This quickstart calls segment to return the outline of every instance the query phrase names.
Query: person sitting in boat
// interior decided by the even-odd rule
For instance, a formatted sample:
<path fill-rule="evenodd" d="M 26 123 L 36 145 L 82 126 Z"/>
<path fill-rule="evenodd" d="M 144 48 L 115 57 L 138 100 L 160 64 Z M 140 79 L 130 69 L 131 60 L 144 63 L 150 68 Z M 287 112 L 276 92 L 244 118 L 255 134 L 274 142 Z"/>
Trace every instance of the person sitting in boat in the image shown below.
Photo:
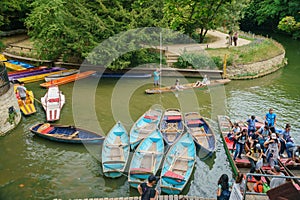
<path fill-rule="evenodd" d="M 256 122 L 259 122 L 253 114 L 246 122 L 247 122 L 248 126 L 248 136 L 250 136 L 256 132 Z"/>
<path fill-rule="evenodd" d="M 145 182 L 138 185 L 138 192 L 139 192 L 141 196 L 141 200 L 153 200 L 157 199 L 158 195 L 158 191 L 154 187 L 158 180 L 157 176 L 151 175 L 148 177 L 148 181 L 147 183 Z"/>
<path fill-rule="evenodd" d="M 234 123 L 233 127 L 230 132 L 229 132 L 227 136 L 229 140 L 233 141 L 233 145 L 232 149 L 234 149 L 236 145 L 236 137 L 241 131 L 241 129 L 238 123 Z"/>
<path fill-rule="evenodd" d="M 184 88 L 182 87 L 184 86 L 180 85 L 180 83 L 179 79 L 176 79 L 175 84 L 174 86 L 171 86 L 171 89 L 175 89 L 179 91 L 180 90 Z"/>
<path fill-rule="evenodd" d="M 279 135 L 280 141 L 281 143 L 280 156 L 283 156 L 284 150 L 285 152 L 285 149 L 288 154 L 288 150 L 287 149 L 294 146 L 293 141 L 292 139 L 291 141 L 291 137 L 290 132 L 291 128 L 290 124 L 286 124 L 285 128 Z"/>
<path fill-rule="evenodd" d="M 270 130 L 268 125 L 266 123 L 265 126 L 262 127 L 256 131 L 256 135 L 257 134 L 259 135 L 258 140 L 258 141 L 260 144 L 263 150 L 264 153 L 266 151 L 266 147 L 265 149 L 264 144 L 271 135 L 272 132 Z"/>
<path fill-rule="evenodd" d="M 261 178 L 261 176 L 257 176 L 259 175 L 255 176 L 254 175 L 255 183 L 253 186 L 253 191 L 257 193 L 263 193 L 263 184 Z"/>
<path fill-rule="evenodd" d="M 265 157 L 264 153 L 263 152 L 259 143 L 258 143 L 253 147 L 255 148 L 251 148 L 250 151 L 247 152 L 246 156 L 247 156 L 249 161 L 250 161 L 251 166 L 250 173 L 254 173 L 254 172 L 259 170 L 263 165 L 263 157 Z"/>
<path fill-rule="evenodd" d="M 264 143 L 265 148 L 267 148 L 266 153 L 267 161 L 270 165 L 272 169 L 273 169 L 276 164 L 278 163 L 278 159 L 280 146 L 280 142 L 276 134 L 277 133 L 272 133 L 270 138 Z"/>
<path fill-rule="evenodd" d="M 23 82 L 22 81 L 18 87 L 17 85 L 16 91 L 20 97 L 20 98 L 22 101 L 25 106 L 26 97 L 27 95 L 27 91 L 26 87 L 25 87 Z"/>
<path fill-rule="evenodd" d="M 270 189 L 278 187 L 278 186 L 283 184 L 287 181 L 286 180 L 285 178 L 277 177 L 273 177 L 271 181 L 270 182 Z M 278 176 L 283 176 L 283 177 L 285 176 L 281 171 L 280 167 L 277 165 L 275 165 L 274 168 L 274 170 L 270 172 L 270 174 Z"/>
<path fill-rule="evenodd" d="M 195 87 L 205 86 L 210 84 L 210 80 L 208 78 L 206 74 L 205 74 L 202 80 L 203 81 L 198 81 L 194 84 L 194 88 Z"/>
<path fill-rule="evenodd" d="M 288 158 L 285 163 L 286 165 L 291 162 L 291 164 L 293 164 L 300 163 L 300 156 L 299 158 L 300 152 L 300 146 L 298 146 L 294 144 L 293 146 L 287 149 Z"/>

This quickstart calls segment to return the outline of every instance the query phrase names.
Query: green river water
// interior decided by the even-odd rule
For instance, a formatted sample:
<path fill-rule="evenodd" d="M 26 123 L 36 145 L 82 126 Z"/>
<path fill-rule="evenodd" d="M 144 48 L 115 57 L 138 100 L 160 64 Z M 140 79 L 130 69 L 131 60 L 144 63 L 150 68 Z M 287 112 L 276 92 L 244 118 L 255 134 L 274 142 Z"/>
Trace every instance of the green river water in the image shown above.
<path fill-rule="evenodd" d="M 245 119 L 250 115 L 255 115 L 263 117 L 270 107 L 274 108 L 278 119 L 278 124 L 282 126 L 286 123 L 292 123 L 292 133 L 297 143 L 300 143 L 299 133 L 300 129 L 298 109 L 300 109 L 300 80 L 299 76 L 300 62 L 300 42 L 281 36 L 275 37 L 284 45 L 289 64 L 284 68 L 272 74 L 259 79 L 243 81 L 232 81 L 228 85 L 204 90 L 183 91 L 177 94 L 147 95 L 143 91 L 152 86 L 152 79 L 101 79 L 95 91 L 88 92 L 97 79 L 89 78 L 80 81 L 79 90 L 73 90 L 73 83 L 67 84 L 60 87 L 66 97 L 66 104 L 62 110 L 61 119 L 56 123 L 63 124 L 74 124 L 106 134 L 117 120 L 123 121 L 128 131 L 136 119 L 152 106 L 160 105 L 165 108 L 180 108 L 183 112 L 198 111 L 209 120 L 215 132 L 217 140 L 216 152 L 212 157 L 203 160 L 198 157 L 193 176 L 188 186 L 184 191 L 185 194 L 207 197 L 215 197 L 218 177 L 225 172 L 231 176 L 231 172 L 220 137 L 216 119 L 216 114 L 226 114 L 235 119 Z M 65 144 L 53 142 L 35 136 L 28 130 L 34 124 L 45 121 L 45 114 L 41 106 L 36 101 L 37 113 L 28 117 L 23 116 L 20 125 L 8 135 L 0 139 L 0 199 L 6 200 L 13 199 L 49 199 L 58 198 L 67 199 L 71 198 L 137 196 L 137 191 L 129 187 L 126 176 L 116 179 L 109 179 L 102 176 L 101 167 L 101 145 L 86 146 Z M 39 87 L 38 83 L 26 84 L 27 89 L 33 90 L 36 98 L 39 99 L 45 94 L 46 90 Z M 163 83 L 167 85 L 174 82 L 174 78 L 163 78 Z M 192 82 L 197 79 L 187 79 L 181 78 L 182 82 L 187 81 Z"/>

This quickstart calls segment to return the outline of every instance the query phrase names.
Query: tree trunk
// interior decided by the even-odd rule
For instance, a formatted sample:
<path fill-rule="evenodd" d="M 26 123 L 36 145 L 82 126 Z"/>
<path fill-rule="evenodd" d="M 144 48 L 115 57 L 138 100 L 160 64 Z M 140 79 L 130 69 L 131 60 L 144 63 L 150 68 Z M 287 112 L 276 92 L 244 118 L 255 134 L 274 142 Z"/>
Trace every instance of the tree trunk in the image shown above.
<path fill-rule="evenodd" d="M 199 34 L 199 39 L 200 43 L 204 43 L 203 42 L 208 30 L 204 30 L 204 28 L 201 28 L 201 30 Z"/>

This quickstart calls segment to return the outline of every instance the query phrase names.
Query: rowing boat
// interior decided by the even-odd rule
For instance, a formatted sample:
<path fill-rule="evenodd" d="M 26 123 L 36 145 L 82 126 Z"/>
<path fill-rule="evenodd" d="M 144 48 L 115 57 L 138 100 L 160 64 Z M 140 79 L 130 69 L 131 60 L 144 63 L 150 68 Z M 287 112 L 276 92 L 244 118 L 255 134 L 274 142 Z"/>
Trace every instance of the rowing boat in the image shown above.
<path fill-rule="evenodd" d="M 54 86 L 49 87 L 47 93 L 41 98 L 41 102 L 43 107 L 46 112 L 46 117 L 47 121 L 54 121 L 59 120 L 61 111 L 62 108 L 65 103 L 65 97 L 56 85 L 52 85 Z"/>
<path fill-rule="evenodd" d="M 193 137 L 196 144 L 199 148 L 201 152 L 202 155 L 211 155 L 215 150 L 216 145 L 216 141 L 214 133 L 212 129 L 206 120 L 197 112 L 188 112 L 190 113 L 185 113 L 184 117 L 185 123 L 188 129 L 188 131 Z"/>
<path fill-rule="evenodd" d="M 160 130 L 163 136 L 165 141 L 168 145 L 172 145 L 176 139 L 180 137 L 184 130 L 183 119 L 182 115 L 179 109 L 174 109 L 170 108 L 172 109 L 166 109 L 166 111 L 164 113 L 160 123 Z"/>
<path fill-rule="evenodd" d="M 173 92 L 190 89 L 204 88 L 210 86 L 222 85 L 226 84 L 230 82 L 230 79 L 219 79 L 217 80 L 212 80 L 211 79 L 210 84 L 200 85 L 202 84 L 198 85 L 197 83 L 193 83 L 183 84 L 177 87 L 173 86 L 161 87 L 149 89 L 145 90 L 145 93 L 150 94 L 157 94 L 169 92 Z"/>
<path fill-rule="evenodd" d="M 37 69 L 35 68 L 28 69 L 26 70 L 18 71 L 17 73 L 9 75 L 9 80 L 12 81 L 22 79 L 20 78 L 33 77 L 38 75 L 42 75 L 47 73 L 56 72 L 66 69 L 58 67 L 49 68 L 45 67 L 41 67 Z M 29 71 L 32 70 L 34 71 Z"/>
<path fill-rule="evenodd" d="M 59 71 L 45 73 L 31 76 L 26 77 L 17 79 L 20 82 L 27 83 L 34 82 L 42 80 L 47 76 L 60 73 L 62 72 L 66 72 L 69 70 L 57 70 Z"/>
<path fill-rule="evenodd" d="M 57 74 L 51 75 L 45 77 L 45 81 L 47 82 L 59 79 L 65 77 L 75 74 L 79 73 L 80 71 L 76 69 L 70 69 L 70 70 L 66 72 L 62 72 Z"/>
<path fill-rule="evenodd" d="M 58 142 L 69 143 L 78 143 L 76 144 L 86 143 L 97 144 L 102 143 L 105 138 L 102 136 L 90 131 L 75 127 L 76 126 L 61 125 L 45 123 L 39 123 L 39 124 L 32 126 L 30 129 L 31 132 L 40 137 L 50 140 Z"/>
<path fill-rule="evenodd" d="M 115 178 L 120 177 L 124 173 L 129 156 L 130 149 L 129 146 L 129 139 L 128 134 L 121 122 L 117 122 L 111 130 L 110 130 L 103 143 L 102 150 L 102 166 L 104 175 L 111 178 Z"/>
<path fill-rule="evenodd" d="M 8 75 L 9 77 L 14 75 L 33 72 L 36 71 L 38 71 L 48 68 L 47 66 L 39 66 L 41 67 L 36 67 L 27 69 L 20 71 L 12 71 L 8 72 Z"/>
<path fill-rule="evenodd" d="M 180 137 L 171 147 L 167 154 L 162 167 L 160 182 L 160 185 L 162 192 L 175 195 L 180 194 L 187 184 L 192 174 L 195 165 L 196 159 L 196 148 L 195 144 L 193 140 L 193 136 L 189 133 L 186 133 Z"/>
<path fill-rule="evenodd" d="M 158 125 L 160 121 L 162 113 L 162 110 L 160 109 L 150 109 L 147 111 L 135 122 L 130 131 L 130 141 L 131 149 L 134 149 L 140 142 L 142 140 L 148 136 L 151 133 L 158 128 Z"/>
<path fill-rule="evenodd" d="M 2 54 L 0 54 L 0 61 L 5 62 L 3 61 L 7 61 L 6 57 Z"/>
<path fill-rule="evenodd" d="M 4 62 L 5 67 L 11 69 L 12 70 L 19 71 L 26 70 L 26 68 L 19 65 L 16 65 L 6 61 L 7 62 Z"/>
<path fill-rule="evenodd" d="M 128 181 L 131 187 L 137 188 L 137 186 L 146 180 L 151 174 L 155 175 L 159 169 L 161 163 L 163 159 L 164 149 L 164 143 L 163 138 L 159 130 L 155 130 L 139 144 L 133 156 L 129 169 L 128 177 Z"/>
<path fill-rule="evenodd" d="M 14 60 L 9 60 L 6 62 L 13 64 L 13 65 L 17 65 L 27 69 L 32 68 L 34 68 L 34 66 L 27 63 Z"/>
<path fill-rule="evenodd" d="M 16 95 L 20 109 L 24 115 L 30 115 L 36 112 L 36 109 L 34 105 L 34 96 L 32 91 L 28 90 L 26 90 L 26 94 L 25 105 L 24 103 L 21 99 L 21 98 L 17 90 L 17 86 L 18 88 L 19 84 L 14 84 L 14 91 Z"/>
<path fill-rule="evenodd" d="M 80 73 L 76 74 L 75 74 L 65 77 L 51 81 L 40 84 L 40 86 L 45 87 L 49 87 L 54 84 L 56 85 L 60 85 L 72 82 L 76 80 L 82 79 L 87 77 L 97 72 L 95 71 L 87 71 L 83 72 Z"/>

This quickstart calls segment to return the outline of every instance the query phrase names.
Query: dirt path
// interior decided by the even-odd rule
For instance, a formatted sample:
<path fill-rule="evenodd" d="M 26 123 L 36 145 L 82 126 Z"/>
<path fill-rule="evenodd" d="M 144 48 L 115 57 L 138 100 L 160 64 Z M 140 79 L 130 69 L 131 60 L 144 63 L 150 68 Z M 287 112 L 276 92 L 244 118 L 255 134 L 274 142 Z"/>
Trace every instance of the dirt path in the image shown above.
<path fill-rule="evenodd" d="M 208 33 L 207 34 L 218 38 L 219 39 L 211 43 L 197 44 L 180 44 L 164 46 L 166 48 L 167 48 L 170 53 L 179 54 L 179 55 L 184 51 L 200 51 L 208 47 L 209 48 L 224 48 L 228 47 L 228 40 L 225 38 L 229 35 L 218 31 L 208 31 Z M 238 46 L 249 44 L 251 41 L 242 38 L 238 38 L 237 45 Z"/>

